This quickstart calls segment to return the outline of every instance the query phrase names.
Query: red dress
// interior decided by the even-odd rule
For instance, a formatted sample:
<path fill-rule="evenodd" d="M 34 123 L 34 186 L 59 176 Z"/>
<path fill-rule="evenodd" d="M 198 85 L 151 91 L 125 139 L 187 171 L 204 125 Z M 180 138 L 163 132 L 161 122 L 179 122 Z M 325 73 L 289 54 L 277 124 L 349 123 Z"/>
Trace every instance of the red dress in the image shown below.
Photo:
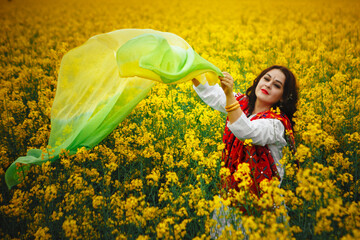
<path fill-rule="evenodd" d="M 225 167 L 229 168 L 231 174 L 227 179 L 223 179 L 222 187 L 226 189 L 233 189 L 239 190 L 237 184 L 238 183 L 235 179 L 233 175 L 237 169 L 238 165 L 245 162 L 249 164 L 251 170 L 250 175 L 252 179 L 252 183 L 249 190 L 251 191 L 260 197 L 259 185 L 262 180 L 267 179 L 271 179 L 274 177 L 280 178 L 273 158 L 267 145 L 263 146 L 255 145 L 245 145 L 244 142 L 235 137 L 233 133 L 229 129 L 227 125 L 228 121 L 227 121 L 224 132 L 223 139 L 225 146 L 222 159 L 225 163 Z M 270 118 L 274 119 L 278 119 L 282 122 L 289 137 L 288 141 L 292 149 L 294 149 L 294 138 L 291 123 L 287 116 L 283 113 L 278 114 L 271 110 L 261 112 L 252 117 L 251 121 L 258 119 Z M 240 104 L 240 106 L 245 115 L 248 116 L 248 97 L 243 94 L 235 96 L 237 100 Z"/>

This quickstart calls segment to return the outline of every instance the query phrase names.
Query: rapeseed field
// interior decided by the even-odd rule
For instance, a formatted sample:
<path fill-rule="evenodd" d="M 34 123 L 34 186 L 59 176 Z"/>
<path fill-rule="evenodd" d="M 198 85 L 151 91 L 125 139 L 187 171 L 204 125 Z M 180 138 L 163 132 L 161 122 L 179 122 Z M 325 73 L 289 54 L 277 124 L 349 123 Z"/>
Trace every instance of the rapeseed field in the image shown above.
<path fill-rule="evenodd" d="M 243 190 L 233 194 L 237 205 L 247 209 L 248 215 L 235 208 L 227 216 L 231 221 L 219 239 L 291 239 L 360 239 L 360 163 L 360 108 L 360 2 L 355 0 L 287 0 L 237 0 L 175 0 L 171 1 L 159 0 L 80 0 L 76 1 L 66 0 L 0 0 L 0 7 L 0 189 L 0 239 L 210 239 L 210 234 L 217 222 L 212 218 L 212 212 L 222 204 L 226 207 L 232 204 L 231 198 L 224 199 L 219 187 L 220 176 L 229 174 L 221 168 L 222 136 L 226 116 L 213 110 L 202 102 L 194 91 L 190 82 L 174 85 L 157 84 L 151 92 L 121 124 L 95 148 L 88 150 L 81 148 L 74 156 L 63 153 L 58 161 L 32 167 L 22 183 L 8 190 L 4 178 L 5 171 L 16 158 L 26 155 L 27 150 L 33 148 L 46 149 L 51 127 L 50 113 L 57 86 L 57 77 L 62 56 L 96 34 L 129 28 L 147 28 L 174 33 L 182 37 L 203 57 L 234 77 L 237 91 L 244 92 L 263 69 L 274 64 L 285 65 L 294 72 L 299 82 L 300 96 L 295 122 L 297 152 L 294 157 L 286 148 L 282 161 L 286 166 L 286 174 L 279 189 L 279 181 L 262 182 L 266 192 L 260 200 Z M 248 173 L 245 165 L 238 171 L 246 178 Z M 296 168 L 295 159 L 300 162 L 300 169 Z M 244 179 L 241 188 L 247 188 Z"/>

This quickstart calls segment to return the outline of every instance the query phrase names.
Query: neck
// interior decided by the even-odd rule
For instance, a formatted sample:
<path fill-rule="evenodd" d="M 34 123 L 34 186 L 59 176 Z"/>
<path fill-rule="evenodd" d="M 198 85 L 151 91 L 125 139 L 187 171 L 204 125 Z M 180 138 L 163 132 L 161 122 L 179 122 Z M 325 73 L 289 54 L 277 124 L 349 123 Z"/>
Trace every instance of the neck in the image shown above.
<path fill-rule="evenodd" d="M 254 109 L 252 113 L 252 114 L 256 114 L 260 112 L 266 111 L 271 109 L 271 106 L 267 105 L 262 103 L 257 100 L 256 99 Z"/>

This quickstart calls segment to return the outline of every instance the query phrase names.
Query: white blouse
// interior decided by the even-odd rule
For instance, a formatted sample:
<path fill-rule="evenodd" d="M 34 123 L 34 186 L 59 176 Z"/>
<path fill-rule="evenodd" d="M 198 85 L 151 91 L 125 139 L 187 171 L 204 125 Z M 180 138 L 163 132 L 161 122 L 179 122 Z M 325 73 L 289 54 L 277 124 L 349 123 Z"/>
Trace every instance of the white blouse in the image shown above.
<path fill-rule="evenodd" d="M 263 146 L 267 145 L 274 160 L 281 179 L 284 177 L 284 168 L 279 161 L 282 157 L 282 149 L 287 143 L 285 139 L 285 128 L 281 121 L 277 119 L 258 119 L 250 121 L 255 115 L 251 115 L 248 119 L 243 113 L 234 123 L 227 122 L 227 125 L 231 132 L 240 140 L 251 139 L 253 144 Z M 226 103 L 226 96 L 222 89 L 218 84 L 211 86 L 207 83 L 204 85 L 200 84 L 196 87 L 192 86 L 201 99 L 208 105 L 214 109 L 224 113 L 227 113 L 225 109 Z"/>

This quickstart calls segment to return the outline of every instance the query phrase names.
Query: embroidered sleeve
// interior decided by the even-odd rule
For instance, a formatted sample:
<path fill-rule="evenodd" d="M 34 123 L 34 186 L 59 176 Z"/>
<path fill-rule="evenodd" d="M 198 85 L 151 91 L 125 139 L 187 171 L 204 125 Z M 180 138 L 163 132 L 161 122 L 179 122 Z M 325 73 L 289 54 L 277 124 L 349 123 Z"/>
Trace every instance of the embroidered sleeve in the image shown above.
<path fill-rule="evenodd" d="M 193 87 L 196 92 L 203 101 L 208 105 L 214 109 L 224 113 L 227 113 L 225 109 L 226 103 L 226 98 L 225 94 L 222 89 L 218 84 L 211 86 L 207 83 L 205 85 L 199 84 L 196 88 L 193 84 Z"/>
<path fill-rule="evenodd" d="M 268 144 L 274 144 L 282 147 L 286 145 L 286 141 L 284 135 L 285 129 L 283 125 L 280 120 L 276 119 L 259 119 L 251 121 L 243 114 L 242 114 L 237 121 L 231 124 L 227 123 L 230 130 L 235 136 L 241 140 L 251 139 L 253 144 L 257 145 L 264 146 Z"/>

